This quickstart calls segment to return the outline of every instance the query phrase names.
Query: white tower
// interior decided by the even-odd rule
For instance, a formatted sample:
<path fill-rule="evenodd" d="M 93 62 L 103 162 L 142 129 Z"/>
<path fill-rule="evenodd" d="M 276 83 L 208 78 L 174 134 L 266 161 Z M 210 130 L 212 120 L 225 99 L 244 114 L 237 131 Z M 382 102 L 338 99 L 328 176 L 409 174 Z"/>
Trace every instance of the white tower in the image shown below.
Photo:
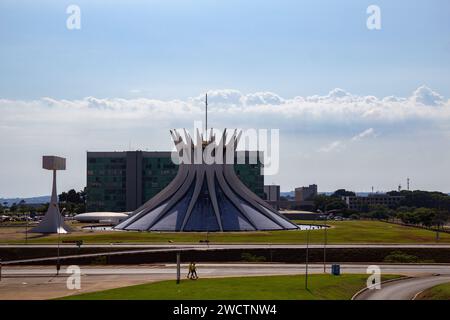
<path fill-rule="evenodd" d="M 53 156 L 43 156 L 43 169 L 49 170 L 53 170 L 53 183 L 51 199 L 48 209 L 43 219 L 39 224 L 29 232 L 36 233 L 66 233 L 70 232 L 70 228 L 65 224 L 62 216 L 59 209 L 58 202 L 56 186 L 56 170 L 66 170 L 66 159 L 64 158 Z"/>

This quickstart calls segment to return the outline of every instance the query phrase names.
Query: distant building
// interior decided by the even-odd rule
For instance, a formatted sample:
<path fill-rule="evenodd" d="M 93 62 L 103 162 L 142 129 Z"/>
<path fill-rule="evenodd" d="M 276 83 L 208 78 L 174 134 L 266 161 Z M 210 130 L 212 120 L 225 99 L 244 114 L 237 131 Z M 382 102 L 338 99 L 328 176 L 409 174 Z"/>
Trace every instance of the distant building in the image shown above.
<path fill-rule="evenodd" d="M 128 214 L 124 213 L 114 212 L 91 212 L 87 213 L 83 213 L 77 215 L 73 218 L 79 222 L 102 223 L 107 223 L 116 224 L 128 218 Z"/>
<path fill-rule="evenodd" d="M 402 196 L 391 196 L 387 194 L 370 194 L 367 196 L 346 196 L 341 198 L 346 202 L 348 209 L 356 210 L 360 210 L 372 206 L 379 205 L 383 205 L 389 207 L 397 205 L 406 197 Z"/>
<path fill-rule="evenodd" d="M 300 187 L 295 189 L 295 201 L 300 202 L 313 200 L 315 196 L 317 196 L 318 193 L 318 189 L 316 184 L 312 184 L 307 187 Z"/>
<path fill-rule="evenodd" d="M 264 188 L 265 200 L 268 201 L 279 201 L 280 199 L 280 186 L 278 185 L 265 185 Z"/>
<path fill-rule="evenodd" d="M 300 210 L 284 210 L 279 212 L 281 213 L 281 214 L 290 220 L 319 220 L 323 219 L 323 214 L 310 211 Z"/>
<path fill-rule="evenodd" d="M 87 212 L 99 212 L 103 211 L 116 212 L 133 211 L 158 193 L 170 183 L 178 172 L 178 166 L 171 161 L 171 152 L 158 152 L 128 151 L 126 152 L 87 152 L 87 174 L 86 207 Z M 264 197 L 264 177 L 261 172 L 262 165 L 259 161 L 255 164 L 247 163 L 243 164 L 235 164 L 235 170 L 237 175 L 248 188 L 260 197 Z M 245 152 L 245 157 L 249 160 L 249 152 Z"/>
<path fill-rule="evenodd" d="M 284 200 L 279 200 L 277 201 L 267 201 L 271 206 L 277 210 L 306 210 L 311 211 L 315 209 L 315 206 L 314 201 L 306 201 Z"/>

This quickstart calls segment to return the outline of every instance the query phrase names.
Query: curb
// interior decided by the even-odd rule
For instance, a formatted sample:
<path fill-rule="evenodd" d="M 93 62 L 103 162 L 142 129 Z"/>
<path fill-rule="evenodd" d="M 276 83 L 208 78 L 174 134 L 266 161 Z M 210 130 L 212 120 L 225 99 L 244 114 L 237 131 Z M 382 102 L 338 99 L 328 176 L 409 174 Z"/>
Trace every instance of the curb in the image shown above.
<path fill-rule="evenodd" d="M 417 292 L 411 299 L 412 300 L 417 300 L 417 298 L 420 294 L 429 289 L 433 288 L 435 286 L 431 287 L 430 287 L 420 291 L 421 292 Z M 439 274 L 433 274 L 433 276 L 439 276 Z"/>
<path fill-rule="evenodd" d="M 414 295 L 411 300 L 416 300 L 419 295 L 425 291 L 426 290 L 423 290 L 419 292 Z"/>
<path fill-rule="evenodd" d="M 380 283 L 381 285 L 392 282 L 405 280 L 413 278 L 414 277 L 408 276 L 404 276 L 402 277 L 401 277 L 393 279 L 383 281 Z M 359 295 L 368 290 L 369 290 L 368 287 L 365 287 L 357 292 L 352 296 L 350 300 L 355 300 Z"/>

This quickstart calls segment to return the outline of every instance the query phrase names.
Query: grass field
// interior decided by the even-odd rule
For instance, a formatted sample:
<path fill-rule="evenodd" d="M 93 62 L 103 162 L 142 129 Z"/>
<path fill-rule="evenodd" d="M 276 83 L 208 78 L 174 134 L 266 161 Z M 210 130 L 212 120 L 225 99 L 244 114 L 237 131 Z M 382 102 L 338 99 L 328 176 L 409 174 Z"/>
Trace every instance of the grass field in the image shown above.
<path fill-rule="evenodd" d="M 190 280 L 184 280 L 178 285 L 173 281 L 165 281 L 84 294 L 66 297 L 62 299 L 90 300 L 126 299 L 139 300 L 166 300 L 170 299 L 179 300 L 190 299 L 219 300 L 248 300 L 252 299 L 267 300 L 349 300 L 355 293 L 366 285 L 367 275 L 354 275 L 349 274 L 340 276 L 324 275 L 310 275 L 309 280 L 308 290 L 305 289 L 305 275 L 293 276 L 269 276 L 225 278 Z M 390 275 L 382 278 L 385 280 L 397 277 Z"/>
<path fill-rule="evenodd" d="M 438 285 L 422 292 L 417 298 L 419 300 L 450 300 L 450 283 L 446 283 L 444 284 Z"/>
<path fill-rule="evenodd" d="M 350 243 L 436 243 L 435 232 L 377 221 L 332 221 L 327 223 L 332 227 L 328 229 L 328 242 L 337 244 Z M 177 243 L 197 243 L 201 240 L 206 239 L 206 233 L 195 232 L 191 233 L 149 232 L 89 231 L 78 228 L 74 233 L 61 236 L 62 241 L 82 240 L 87 244 L 100 243 L 166 243 L 170 242 Z M 307 231 L 290 230 L 292 231 L 274 231 L 209 233 L 208 238 L 211 243 L 283 243 L 300 244 L 306 242 Z M 25 235 L 24 228 L 7 227 L 9 228 L 0 228 L 0 243 L 24 243 Z M 28 234 L 28 243 L 57 243 L 58 235 L 42 235 Z M 310 243 L 323 243 L 324 230 L 311 230 L 310 235 Z M 450 243 L 450 234 L 441 233 L 439 243 Z"/>

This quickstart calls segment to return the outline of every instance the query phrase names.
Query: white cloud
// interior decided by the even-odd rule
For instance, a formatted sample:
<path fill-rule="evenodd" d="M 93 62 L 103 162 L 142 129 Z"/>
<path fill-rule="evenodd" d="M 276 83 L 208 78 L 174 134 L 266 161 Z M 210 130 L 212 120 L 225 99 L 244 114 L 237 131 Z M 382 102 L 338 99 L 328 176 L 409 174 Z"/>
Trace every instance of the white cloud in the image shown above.
<path fill-rule="evenodd" d="M 450 121 L 450 103 L 437 93 L 422 85 L 409 97 L 392 97 L 379 98 L 372 96 L 361 96 L 353 95 L 341 89 L 335 89 L 323 96 L 297 97 L 290 99 L 283 98 L 272 92 L 261 92 L 244 94 L 237 90 L 213 90 L 208 93 L 210 116 L 217 122 L 223 122 L 228 127 L 232 126 L 261 124 L 281 128 L 286 121 L 298 126 L 307 124 L 360 124 L 364 126 L 377 123 L 382 124 L 409 121 Z M 204 110 L 204 96 L 200 95 L 194 98 L 167 101 L 145 98 L 135 98 L 131 99 L 87 97 L 83 99 L 69 100 L 49 98 L 28 101 L 0 99 L 0 124 L 8 124 L 19 120 L 25 123 L 32 122 L 38 119 L 43 122 L 62 121 L 97 121 L 98 126 L 103 121 L 109 119 L 121 119 L 125 121 L 146 122 L 151 120 L 153 124 L 158 125 L 155 121 L 162 120 L 170 123 L 189 122 L 194 119 L 202 119 Z"/>
<path fill-rule="evenodd" d="M 372 127 L 363 131 L 347 140 L 343 141 L 341 140 L 337 140 L 318 149 L 318 152 L 323 152 L 327 153 L 335 151 L 340 151 L 347 147 L 348 144 L 355 142 L 360 141 L 369 137 L 375 137 L 376 135 L 375 131 Z"/>
<path fill-rule="evenodd" d="M 289 128 L 299 130 L 306 128 L 321 128 L 325 129 L 339 127 L 358 129 L 381 126 L 394 126 L 399 123 L 447 123 L 450 119 L 450 103 L 437 93 L 423 86 L 413 92 L 410 97 L 392 97 L 378 98 L 374 96 L 360 96 L 351 94 L 341 89 L 335 89 L 323 96 L 298 97 L 287 99 L 270 92 L 261 92 L 244 94 L 237 90 L 213 90 L 208 92 L 211 120 L 215 127 L 234 127 L 245 126 L 273 128 Z M 0 126 L 12 125 L 25 127 L 30 124 L 39 124 L 65 123 L 71 126 L 82 126 L 87 123 L 95 127 L 111 128 L 112 121 L 123 127 L 140 125 L 152 127 L 166 127 L 188 126 L 195 120 L 203 119 L 204 107 L 204 95 L 184 100 L 174 100 L 166 101 L 147 98 L 134 98 L 130 99 L 89 97 L 75 100 L 56 99 L 48 97 L 29 101 L 0 99 Z M 373 133 L 369 131 L 361 134 L 368 135 Z"/>
<path fill-rule="evenodd" d="M 242 101 L 243 95 L 240 91 L 232 89 L 223 89 L 219 90 L 212 90 L 208 91 L 208 103 L 223 107 L 229 107 L 238 106 L 242 105 Z M 205 96 L 206 95 L 202 94 L 194 98 L 189 99 L 190 102 L 196 105 L 203 105 L 205 100 Z"/>
<path fill-rule="evenodd" d="M 365 138 L 370 137 L 374 137 L 376 136 L 375 131 L 373 128 L 368 128 L 370 129 L 365 130 L 362 132 L 358 134 L 351 138 L 352 141 L 359 141 Z"/>
<path fill-rule="evenodd" d="M 438 173 L 423 176 L 442 180 L 441 173 L 448 164 L 448 153 L 442 146 L 450 141 L 450 103 L 435 92 L 421 87 L 408 97 L 380 97 L 355 95 L 338 88 L 322 96 L 285 98 L 270 92 L 244 93 L 231 89 L 209 91 L 210 114 L 209 123 L 216 128 L 279 128 L 282 142 L 297 151 L 285 151 L 282 158 L 291 163 L 285 180 L 293 179 L 291 172 L 297 167 L 299 161 L 312 172 L 322 172 L 325 166 L 340 159 L 340 165 L 352 165 L 351 169 L 372 160 L 383 173 L 391 160 L 384 162 L 380 155 L 393 153 L 389 150 L 404 148 L 406 152 L 416 152 L 416 144 L 410 140 L 426 136 L 421 146 L 434 151 L 415 154 L 409 158 L 416 159 L 420 156 L 425 157 L 413 168 L 408 168 L 408 172 L 422 172 L 433 161 L 433 168 L 441 168 Z M 89 97 L 72 100 L 48 97 L 32 100 L 0 99 L 0 151 L 11 156 L 0 158 L 0 192 L 12 194 L 44 194 L 48 191 L 41 181 L 48 175 L 39 168 L 41 154 L 50 153 L 68 157 L 70 168 L 61 179 L 62 191 L 72 187 L 80 188 L 85 185 L 85 150 L 126 150 L 131 143 L 133 149 L 167 150 L 173 146 L 167 131 L 171 128 L 192 128 L 193 122 L 204 118 L 204 94 L 184 100 L 162 100 L 147 98 L 105 98 Z M 383 143 L 367 145 L 355 142 L 377 136 L 382 131 Z M 444 152 L 442 157 L 425 158 L 432 154 Z M 294 157 L 298 152 L 304 152 L 312 156 Z M 341 170 L 334 164 L 330 174 Z M 360 157 L 358 162 L 351 157 Z"/>
<path fill-rule="evenodd" d="M 329 153 L 330 152 L 339 150 L 343 148 L 344 147 L 344 143 L 343 145 L 342 141 L 337 140 L 325 146 L 320 148 L 318 151 L 321 152 Z"/>
<path fill-rule="evenodd" d="M 249 105 L 279 105 L 285 102 L 285 100 L 278 95 L 274 93 L 270 92 L 256 92 L 258 93 L 249 94 L 243 97 L 243 100 L 244 104 Z"/>
<path fill-rule="evenodd" d="M 426 86 L 421 86 L 414 91 L 412 96 L 411 97 L 411 101 L 414 103 L 426 105 L 431 106 L 435 106 L 442 105 L 444 102 L 444 98 L 439 94 Z"/>

